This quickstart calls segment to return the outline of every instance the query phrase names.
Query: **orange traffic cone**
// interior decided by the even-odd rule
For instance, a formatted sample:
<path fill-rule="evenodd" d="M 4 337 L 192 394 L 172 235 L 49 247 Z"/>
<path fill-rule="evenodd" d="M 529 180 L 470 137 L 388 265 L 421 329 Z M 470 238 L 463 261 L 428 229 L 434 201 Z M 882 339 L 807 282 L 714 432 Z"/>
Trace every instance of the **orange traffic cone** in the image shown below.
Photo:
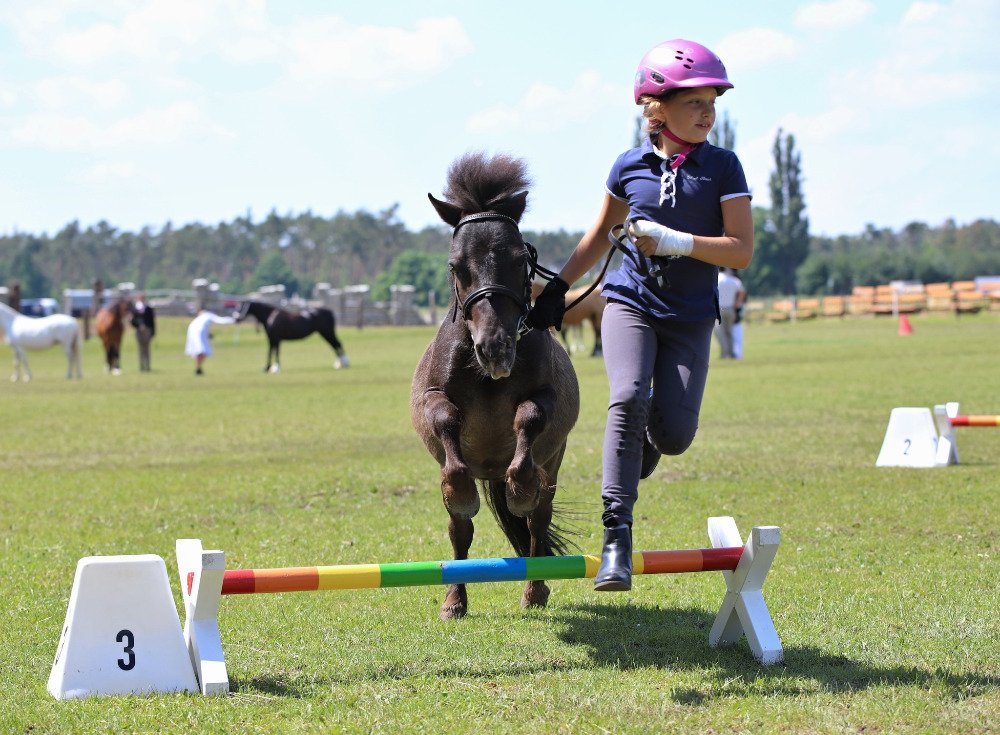
<path fill-rule="evenodd" d="M 899 335 L 903 336 L 912 334 L 913 329 L 906 314 L 901 314 L 899 320 L 899 327 L 898 331 Z"/>

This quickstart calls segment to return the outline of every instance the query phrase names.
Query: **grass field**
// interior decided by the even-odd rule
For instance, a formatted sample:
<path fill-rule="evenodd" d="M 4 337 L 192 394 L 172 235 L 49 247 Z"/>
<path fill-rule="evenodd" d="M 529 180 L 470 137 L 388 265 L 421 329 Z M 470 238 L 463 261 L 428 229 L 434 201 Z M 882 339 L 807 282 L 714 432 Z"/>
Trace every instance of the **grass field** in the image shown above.
<path fill-rule="evenodd" d="M 33 353 L 34 382 L 0 384 L 0 613 L 0 733 L 98 732 L 645 733 L 664 732 L 967 733 L 1000 731 L 1000 540 L 996 528 L 1000 480 L 1000 430 L 959 429 L 962 465 L 934 470 L 874 468 L 890 409 L 960 400 L 963 413 L 999 413 L 1000 314 L 971 317 L 914 316 L 912 336 L 900 337 L 890 319 L 852 319 L 749 326 L 745 361 L 712 363 L 698 439 L 684 456 L 663 461 L 641 490 L 634 538 L 639 549 L 706 547 L 706 517 L 733 514 L 744 535 L 753 524 L 782 526 L 782 546 L 764 590 L 787 654 L 783 665 L 760 667 L 746 645 L 711 650 L 706 638 L 725 587 L 719 574 L 638 577 L 631 593 L 596 595 L 585 580 L 555 581 L 547 610 L 523 612 L 518 583 L 470 586 L 470 617 L 444 624 L 437 618 L 443 587 L 224 598 L 220 621 L 234 693 L 226 699 L 179 695 L 56 702 L 45 690 L 78 559 L 93 554 L 156 553 L 165 558 L 173 581 L 175 538 L 200 537 L 207 547 L 225 549 L 229 566 L 255 567 L 445 559 L 451 555 L 436 466 L 409 425 L 408 395 L 411 372 L 433 332 L 426 328 L 342 330 L 352 368 L 334 372 L 332 351 L 317 338 L 283 346 L 283 374 L 264 375 L 265 340 L 250 326 L 215 328 L 215 353 L 198 379 L 182 351 L 185 320 L 162 319 L 150 374 L 140 374 L 131 333 L 124 344 L 124 375 L 105 376 L 95 340 L 85 343 L 83 381 L 67 382 L 61 352 Z M 576 356 L 583 406 L 563 467 L 559 493 L 587 553 L 600 549 L 600 450 L 607 390 L 602 361 Z M 475 557 L 509 556 L 511 552 L 487 511 L 478 516 Z"/>

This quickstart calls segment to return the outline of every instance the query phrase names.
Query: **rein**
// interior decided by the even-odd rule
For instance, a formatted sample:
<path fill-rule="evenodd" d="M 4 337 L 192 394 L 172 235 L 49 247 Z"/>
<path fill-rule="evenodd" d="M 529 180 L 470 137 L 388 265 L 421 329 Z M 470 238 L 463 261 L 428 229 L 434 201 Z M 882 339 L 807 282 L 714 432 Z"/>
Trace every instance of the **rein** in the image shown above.
<path fill-rule="evenodd" d="M 614 225 L 609 232 L 608 237 L 613 246 L 608 257 L 608 261 L 616 249 L 621 251 L 634 265 L 639 273 L 661 281 L 661 285 L 665 278 L 665 268 L 658 266 L 648 267 L 645 262 L 645 258 L 640 259 L 625 243 L 632 242 L 627 229 L 628 223 Z"/>
<path fill-rule="evenodd" d="M 520 294 L 508 287 L 498 284 L 488 284 L 469 293 L 463 303 L 459 293 L 457 279 L 454 283 L 455 303 L 452 313 L 452 321 L 454 322 L 460 309 L 464 320 L 468 321 L 471 308 L 477 302 L 493 294 L 498 294 L 508 297 L 517 303 L 522 312 L 518 322 L 517 335 L 519 339 L 532 329 L 524 323 L 531 304 L 531 283 L 536 274 L 544 280 L 550 281 L 557 277 L 558 273 L 539 264 L 537 250 L 522 237 L 522 242 L 528 254 L 525 268 L 524 291 Z M 601 282 L 606 274 L 616 248 L 620 250 L 634 262 L 643 272 L 648 270 L 641 266 L 623 241 L 628 238 L 626 232 L 617 238 L 613 235 L 616 229 L 624 229 L 624 225 L 616 225 L 611 231 L 609 238 L 614 247 L 610 248 L 599 276 L 584 292 L 567 306 L 565 311 L 569 311 L 585 300 Z M 501 221 L 511 223 L 520 234 L 517 221 L 503 214 L 492 212 L 482 212 L 463 217 L 455 226 L 453 232 L 453 239 L 461 227 L 470 223 L 486 221 Z M 649 273 L 654 277 L 660 277 L 659 269 L 655 269 L 656 273 Z"/>

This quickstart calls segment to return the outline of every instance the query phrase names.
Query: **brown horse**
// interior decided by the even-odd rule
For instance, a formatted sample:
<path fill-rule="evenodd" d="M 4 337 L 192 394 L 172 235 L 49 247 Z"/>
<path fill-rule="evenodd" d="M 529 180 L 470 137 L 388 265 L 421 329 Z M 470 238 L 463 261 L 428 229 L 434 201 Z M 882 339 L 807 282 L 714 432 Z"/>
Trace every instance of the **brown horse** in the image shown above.
<path fill-rule="evenodd" d="M 102 308 L 98 311 L 95 317 L 95 329 L 102 342 L 105 352 L 107 372 L 113 375 L 120 375 L 120 349 L 126 317 L 131 312 L 131 303 L 124 299 L 120 299 L 115 303 Z"/>
<path fill-rule="evenodd" d="M 573 303 L 590 289 L 590 285 L 569 290 L 565 297 L 566 312 L 564 314 L 561 332 L 563 342 L 568 352 L 572 353 L 574 345 L 571 336 L 577 327 L 582 331 L 582 325 L 589 320 L 595 335 L 595 344 L 591 353 L 591 357 L 599 357 L 603 356 L 601 333 L 601 327 L 603 312 L 607 302 L 598 283 L 581 302 L 573 306 Z M 544 286 L 535 280 L 532 284 L 532 299 L 537 298 Z"/>
<path fill-rule="evenodd" d="M 418 364 L 411 387 L 411 417 L 415 429 L 441 468 L 441 487 L 455 559 L 467 559 L 474 533 L 473 518 L 481 507 L 476 481 L 481 481 L 488 505 L 518 556 L 543 556 L 566 552 L 566 540 L 552 521 L 554 493 L 568 434 L 579 413 L 579 391 L 576 376 L 567 354 L 548 332 L 522 328 L 530 297 L 530 279 L 537 266 L 533 249 L 523 241 L 517 224 L 526 206 L 528 180 L 524 162 L 501 154 L 491 159 L 478 152 L 460 157 L 449 169 L 444 202 L 428 196 L 441 218 L 454 228 L 449 256 L 452 285 L 451 319 L 446 319 Z M 465 584 L 450 585 L 439 615 L 444 620 L 466 615 L 468 603 Z M 521 605 L 542 607 L 546 604 L 550 590 L 543 580 L 527 581 Z"/>

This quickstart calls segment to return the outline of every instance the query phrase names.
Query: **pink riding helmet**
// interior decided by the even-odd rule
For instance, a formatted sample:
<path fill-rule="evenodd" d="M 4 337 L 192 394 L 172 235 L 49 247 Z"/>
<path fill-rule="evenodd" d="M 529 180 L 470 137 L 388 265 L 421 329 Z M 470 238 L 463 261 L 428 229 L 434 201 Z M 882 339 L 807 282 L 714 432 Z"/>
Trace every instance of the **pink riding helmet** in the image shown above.
<path fill-rule="evenodd" d="M 726 70 L 720 58 L 713 52 L 701 44 L 683 39 L 673 39 L 659 44 L 644 55 L 637 69 L 634 84 L 634 95 L 637 105 L 642 95 L 660 96 L 672 89 L 685 88 L 716 87 L 720 95 L 734 86 L 728 80 Z"/>

